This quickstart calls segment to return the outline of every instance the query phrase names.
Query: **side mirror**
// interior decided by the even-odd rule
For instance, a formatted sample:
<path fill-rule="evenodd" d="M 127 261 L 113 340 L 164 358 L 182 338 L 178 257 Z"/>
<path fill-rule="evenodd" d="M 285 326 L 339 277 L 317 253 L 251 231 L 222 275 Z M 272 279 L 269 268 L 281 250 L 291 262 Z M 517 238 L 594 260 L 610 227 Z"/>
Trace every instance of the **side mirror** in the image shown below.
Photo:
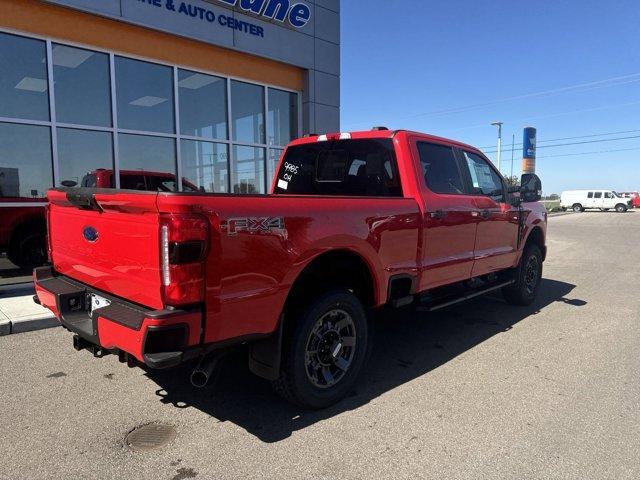
<path fill-rule="evenodd" d="M 77 186 L 77 182 L 70 180 L 65 180 L 61 182 L 61 185 L 65 187 L 72 188 Z"/>
<path fill-rule="evenodd" d="M 540 178 L 535 174 L 528 173 L 522 175 L 521 179 L 520 196 L 522 203 L 531 202 L 536 202 L 541 200 L 542 196 L 542 183 Z"/>

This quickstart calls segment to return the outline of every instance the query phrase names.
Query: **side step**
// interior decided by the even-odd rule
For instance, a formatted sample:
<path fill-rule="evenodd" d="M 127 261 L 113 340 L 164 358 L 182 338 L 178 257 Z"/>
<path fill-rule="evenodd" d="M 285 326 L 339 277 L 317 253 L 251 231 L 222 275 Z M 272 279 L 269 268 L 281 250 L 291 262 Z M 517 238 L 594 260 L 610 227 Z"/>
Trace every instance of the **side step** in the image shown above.
<path fill-rule="evenodd" d="M 493 291 L 498 290 L 515 283 L 514 279 L 507 281 L 492 285 L 490 287 L 480 290 L 473 291 L 462 296 L 430 305 L 417 306 L 415 310 L 423 312 L 433 312 L 453 305 L 464 302 L 477 297 L 484 295 Z"/>

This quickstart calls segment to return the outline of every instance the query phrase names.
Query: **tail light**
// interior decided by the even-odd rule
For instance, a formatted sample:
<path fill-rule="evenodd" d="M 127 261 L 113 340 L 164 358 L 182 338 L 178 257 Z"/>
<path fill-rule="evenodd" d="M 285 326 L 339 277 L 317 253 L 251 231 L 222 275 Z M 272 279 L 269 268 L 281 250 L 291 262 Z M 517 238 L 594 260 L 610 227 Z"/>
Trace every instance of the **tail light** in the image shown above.
<path fill-rule="evenodd" d="M 161 214 L 160 219 L 160 247 L 161 281 L 163 289 L 163 297 L 165 305 L 176 306 L 198 303 L 204 300 L 205 280 L 205 262 L 207 251 L 207 244 L 209 237 L 209 223 L 206 218 L 198 215 L 184 214 Z"/>
<path fill-rule="evenodd" d="M 47 262 L 52 264 L 52 256 L 51 251 L 52 253 L 50 234 L 50 211 L 51 207 L 48 202 L 45 207 L 45 220 L 46 224 L 45 233 L 45 238 L 47 253 Z"/>

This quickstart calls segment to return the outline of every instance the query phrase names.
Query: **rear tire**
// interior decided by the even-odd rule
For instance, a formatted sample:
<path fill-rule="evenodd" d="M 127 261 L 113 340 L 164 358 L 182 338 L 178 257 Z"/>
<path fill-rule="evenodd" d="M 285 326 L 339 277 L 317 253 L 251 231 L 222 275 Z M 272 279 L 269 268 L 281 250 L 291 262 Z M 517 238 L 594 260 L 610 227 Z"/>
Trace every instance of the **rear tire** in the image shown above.
<path fill-rule="evenodd" d="M 540 248 L 534 244 L 526 246 L 516 273 L 517 276 L 515 284 L 504 288 L 502 292 L 505 299 L 510 305 L 528 306 L 535 300 L 542 277 L 543 265 L 543 260 Z"/>
<path fill-rule="evenodd" d="M 581 204 L 574 204 L 572 208 L 575 213 L 580 213 L 584 212 L 584 208 L 583 207 Z"/>
<path fill-rule="evenodd" d="M 8 259 L 18 267 L 24 269 L 32 269 L 41 266 L 47 261 L 46 250 L 46 243 L 45 234 L 35 231 L 30 232 L 18 232 L 12 240 L 7 253 Z"/>
<path fill-rule="evenodd" d="M 288 401 L 306 408 L 317 409 L 325 408 L 339 401 L 347 395 L 357 380 L 367 357 L 369 338 L 367 315 L 359 299 L 352 292 L 341 290 L 334 290 L 320 296 L 312 302 L 306 310 L 297 317 L 297 322 L 284 348 L 280 378 L 273 382 L 273 388 L 281 396 Z"/>
<path fill-rule="evenodd" d="M 625 213 L 627 210 L 627 206 L 626 206 L 622 204 L 618 204 L 617 206 L 616 204 L 615 210 L 619 213 Z"/>

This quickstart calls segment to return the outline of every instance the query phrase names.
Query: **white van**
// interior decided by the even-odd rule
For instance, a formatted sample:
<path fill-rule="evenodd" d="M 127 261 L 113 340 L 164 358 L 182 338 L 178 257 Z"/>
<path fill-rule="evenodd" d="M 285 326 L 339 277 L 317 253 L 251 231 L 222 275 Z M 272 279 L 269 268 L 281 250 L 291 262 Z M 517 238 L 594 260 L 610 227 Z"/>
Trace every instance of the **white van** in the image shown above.
<path fill-rule="evenodd" d="M 564 210 L 570 209 L 576 212 L 582 212 L 586 209 L 598 209 L 603 211 L 614 210 L 621 213 L 625 212 L 632 207 L 632 202 L 627 199 L 623 198 L 614 191 L 610 190 L 574 190 L 562 192 L 560 207 Z"/>

